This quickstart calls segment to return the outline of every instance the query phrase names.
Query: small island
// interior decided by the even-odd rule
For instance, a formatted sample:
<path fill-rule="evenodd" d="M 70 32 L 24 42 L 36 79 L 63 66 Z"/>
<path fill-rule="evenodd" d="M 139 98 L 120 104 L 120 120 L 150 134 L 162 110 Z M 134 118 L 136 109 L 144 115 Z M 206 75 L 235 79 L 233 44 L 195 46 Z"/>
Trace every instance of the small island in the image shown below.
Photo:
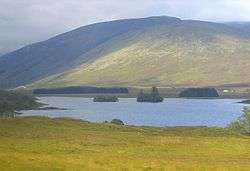
<path fill-rule="evenodd" d="M 143 90 L 141 90 L 137 98 L 137 102 L 145 102 L 156 103 L 163 102 L 164 98 L 160 96 L 160 95 L 157 88 L 156 87 L 152 87 L 152 92 L 148 94 L 144 93 Z"/>
<path fill-rule="evenodd" d="M 244 100 L 238 103 L 246 104 L 250 104 L 250 100 Z"/>
<path fill-rule="evenodd" d="M 219 95 L 216 89 L 214 88 L 189 88 L 187 89 L 186 89 L 181 92 L 180 91 L 179 97 L 194 98 L 212 98 L 219 97 Z"/>
<path fill-rule="evenodd" d="M 115 96 L 97 96 L 99 97 L 95 97 L 93 100 L 93 102 L 118 102 L 119 101 L 117 97 Z"/>

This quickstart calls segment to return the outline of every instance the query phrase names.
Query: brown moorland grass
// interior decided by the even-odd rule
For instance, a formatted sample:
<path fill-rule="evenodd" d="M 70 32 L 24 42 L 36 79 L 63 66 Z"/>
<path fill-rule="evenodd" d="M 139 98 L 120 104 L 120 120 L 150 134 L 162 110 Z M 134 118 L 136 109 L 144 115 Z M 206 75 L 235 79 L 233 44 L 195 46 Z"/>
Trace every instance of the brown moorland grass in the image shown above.
<path fill-rule="evenodd" d="M 230 170 L 250 170 L 250 137 L 238 135 L 222 128 L 192 127 L 159 128 L 147 127 L 119 126 L 108 124 L 99 124 L 65 118 L 55 119 L 51 119 L 43 117 L 21 117 L 10 119 L 0 119 L 0 170 L 63 170 L 117 171 L 134 170 L 141 170 L 145 171 L 152 170 L 157 170 L 161 171 L 170 170 L 198 171 L 211 170 L 225 171 Z"/>

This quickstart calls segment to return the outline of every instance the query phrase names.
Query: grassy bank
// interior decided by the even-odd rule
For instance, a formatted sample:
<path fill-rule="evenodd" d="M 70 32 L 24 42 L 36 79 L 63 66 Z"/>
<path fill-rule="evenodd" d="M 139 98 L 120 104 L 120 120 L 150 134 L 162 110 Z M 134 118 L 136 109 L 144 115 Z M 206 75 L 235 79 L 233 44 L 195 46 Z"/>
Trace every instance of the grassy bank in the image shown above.
<path fill-rule="evenodd" d="M 0 170 L 93 170 L 108 171 L 112 170 L 116 171 L 133 170 L 206 170 L 250 170 L 250 138 L 238 135 L 221 128 L 192 127 L 166 128 L 155 128 L 137 127 L 119 126 L 108 124 L 95 124 L 77 120 L 67 119 L 52 119 L 41 117 L 28 117 L 24 118 L 0 119 Z"/>

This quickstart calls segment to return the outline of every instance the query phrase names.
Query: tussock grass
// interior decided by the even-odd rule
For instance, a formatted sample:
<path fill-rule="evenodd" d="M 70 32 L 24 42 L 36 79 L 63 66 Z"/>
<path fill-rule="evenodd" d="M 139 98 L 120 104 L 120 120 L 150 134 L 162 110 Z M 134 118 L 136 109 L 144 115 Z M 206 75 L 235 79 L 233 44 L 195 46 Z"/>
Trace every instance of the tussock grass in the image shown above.
<path fill-rule="evenodd" d="M 222 128 L 192 127 L 161 128 L 122 126 L 107 124 L 99 124 L 65 118 L 50 119 L 45 117 L 19 117 L 21 118 L 4 119 L 0 119 L 0 170 L 94 170 L 107 171 L 112 170 L 116 171 L 133 170 L 203 170 L 250 170 L 250 138 L 246 136 L 241 136 Z"/>

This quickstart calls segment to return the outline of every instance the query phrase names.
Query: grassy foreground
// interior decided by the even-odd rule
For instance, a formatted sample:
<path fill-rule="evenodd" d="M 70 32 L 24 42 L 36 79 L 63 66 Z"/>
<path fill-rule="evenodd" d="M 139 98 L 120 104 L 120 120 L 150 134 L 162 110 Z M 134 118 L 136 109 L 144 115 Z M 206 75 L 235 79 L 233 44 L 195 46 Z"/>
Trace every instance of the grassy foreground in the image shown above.
<path fill-rule="evenodd" d="M 0 119 L 0 170 L 88 170 L 113 171 L 138 170 L 142 170 L 146 171 L 151 170 L 202 170 L 216 170 L 220 171 L 227 170 L 250 170 L 250 137 L 237 135 L 221 128 L 192 127 L 164 128 L 155 128 L 137 127 L 119 126 L 108 124 L 95 124 L 77 120 L 67 119 L 51 119 L 43 117 L 24 117 L 26 118 Z"/>

